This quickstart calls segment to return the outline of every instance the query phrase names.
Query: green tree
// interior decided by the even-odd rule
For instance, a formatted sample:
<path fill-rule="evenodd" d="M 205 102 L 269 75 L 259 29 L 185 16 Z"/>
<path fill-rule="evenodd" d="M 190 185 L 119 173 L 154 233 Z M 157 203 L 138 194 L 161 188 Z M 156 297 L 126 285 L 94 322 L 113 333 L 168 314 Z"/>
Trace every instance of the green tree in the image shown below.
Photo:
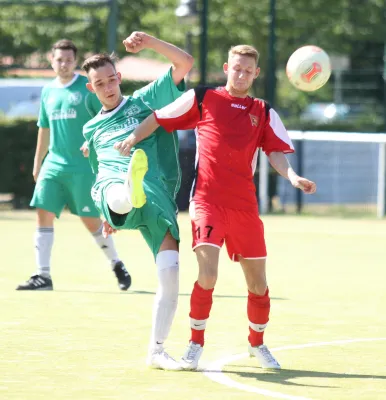
<path fill-rule="evenodd" d="M 340 53 L 352 55 L 353 61 L 357 68 L 380 68 L 382 64 L 382 53 L 385 34 L 383 15 L 383 0 L 295 0 L 277 0 L 277 33 L 276 50 L 279 85 L 283 82 L 284 87 L 279 87 L 279 93 L 288 93 L 288 84 L 283 73 L 287 59 L 296 48 L 306 44 L 314 44 L 326 49 L 330 53 Z M 83 8 L 75 6 L 24 6 L 19 4 L 7 7 L 0 7 L 0 32 L 1 36 L 0 51 L 1 55 L 12 55 L 22 64 L 26 56 L 37 51 L 46 52 L 54 41 L 62 37 L 67 37 L 75 41 L 80 50 L 81 55 L 87 52 L 107 49 L 107 22 L 109 10 L 105 7 L 93 8 Z M 233 44 L 246 43 L 252 44 L 260 50 L 261 77 L 256 84 L 255 95 L 264 96 L 264 81 L 267 69 L 269 22 L 269 0 L 242 3 L 231 0 L 209 0 L 208 71 L 209 81 L 216 80 L 226 58 L 227 51 Z M 179 0 L 119 0 L 119 20 L 117 26 L 117 52 L 119 56 L 125 55 L 121 40 L 133 30 L 143 30 L 184 47 L 187 31 L 193 32 L 193 52 L 198 70 L 199 52 L 199 26 L 186 26 L 176 19 L 175 12 Z M 314 97 L 302 93 L 296 92 L 290 96 L 294 104 L 302 104 Z M 323 98 L 329 90 L 327 86 L 324 92 L 319 90 L 315 95 Z M 154 52 L 145 52 L 145 56 L 154 57 Z M 372 57 L 367 57 L 370 46 L 372 50 Z M 198 0 L 198 5 L 202 5 L 202 0 Z M 286 106 L 292 102 L 288 100 Z"/>

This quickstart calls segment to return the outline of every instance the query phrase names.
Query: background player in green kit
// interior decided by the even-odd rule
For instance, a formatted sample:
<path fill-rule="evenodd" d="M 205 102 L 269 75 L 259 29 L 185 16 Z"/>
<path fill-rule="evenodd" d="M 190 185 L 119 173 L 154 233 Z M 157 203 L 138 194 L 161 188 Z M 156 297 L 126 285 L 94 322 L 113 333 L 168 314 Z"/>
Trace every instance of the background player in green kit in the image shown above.
<path fill-rule="evenodd" d="M 81 148 L 84 142 L 82 131 L 83 125 L 99 112 L 101 105 L 96 96 L 90 93 L 86 88 L 87 78 L 75 73 L 77 48 L 71 41 L 63 39 L 55 43 L 52 49 L 52 67 L 57 75 L 56 79 L 43 88 L 38 124 L 39 128 L 33 173 L 36 185 L 31 205 L 37 208 L 37 229 L 35 235 L 35 247 L 37 271 L 27 282 L 18 286 L 16 290 L 52 290 L 53 286 L 50 271 L 50 260 L 54 237 L 54 219 L 59 217 L 66 204 L 72 213 L 79 216 L 109 260 L 122 290 L 127 290 L 131 283 L 131 278 L 117 254 L 111 237 L 105 238 L 102 234 L 102 222 L 91 198 L 90 192 L 95 179 L 88 161 L 83 155 Z"/>
<path fill-rule="evenodd" d="M 154 303 L 152 332 L 147 363 L 152 367 L 171 370 L 178 370 L 182 367 L 165 352 L 163 344 L 169 333 L 176 309 L 178 297 L 179 265 L 178 243 L 179 235 L 176 217 L 177 209 L 175 197 L 179 187 L 181 174 L 178 161 L 178 140 L 175 133 L 169 134 L 161 129 L 134 146 L 129 156 L 121 156 L 118 150 L 120 145 L 140 123 L 157 108 L 170 103 L 181 95 L 185 87 L 183 79 L 193 65 L 192 57 L 177 47 L 141 32 L 134 32 L 123 42 L 127 51 L 135 53 L 145 48 L 151 49 L 168 58 L 172 64 L 171 69 L 155 81 L 136 92 L 130 97 L 123 97 L 120 90 L 121 75 L 116 70 L 113 61 L 109 55 L 97 54 L 87 59 L 82 66 L 89 78 L 88 88 L 97 95 L 103 106 L 101 112 L 84 126 L 83 133 L 89 145 L 89 159 L 94 171 L 98 174 L 92 192 L 92 196 L 96 205 L 110 225 L 112 229 L 136 229 L 140 231 L 154 255 L 158 273 L 158 288 Z"/>

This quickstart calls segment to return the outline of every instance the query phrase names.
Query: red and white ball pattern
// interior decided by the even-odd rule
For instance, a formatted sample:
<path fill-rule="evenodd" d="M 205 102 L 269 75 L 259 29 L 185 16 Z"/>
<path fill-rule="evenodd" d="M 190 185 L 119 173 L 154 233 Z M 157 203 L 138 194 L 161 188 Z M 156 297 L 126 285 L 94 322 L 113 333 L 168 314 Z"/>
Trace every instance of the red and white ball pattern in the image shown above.
<path fill-rule="evenodd" d="M 294 86 L 300 90 L 309 92 L 317 90 L 326 84 L 331 74 L 331 63 L 328 54 L 322 49 L 316 46 L 307 45 L 309 46 L 304 46 L 296 50 L 290 57 L 287 63 L 286 72 L 288 79 Z"/>

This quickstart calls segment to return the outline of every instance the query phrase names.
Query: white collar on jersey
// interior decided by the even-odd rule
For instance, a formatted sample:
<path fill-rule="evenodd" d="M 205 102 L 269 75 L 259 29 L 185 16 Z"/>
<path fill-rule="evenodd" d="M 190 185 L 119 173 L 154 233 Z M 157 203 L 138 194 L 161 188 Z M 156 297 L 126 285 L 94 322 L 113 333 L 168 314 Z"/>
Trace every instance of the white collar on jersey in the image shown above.
<path fill-rule="evenodd" d="M 123 96 L 123 98 L 121 102 L 113 111 L 102 114 L 102 112 L 101 114 L 102 108 L 99 112 L 94 118 L 94 120 L 101 120 L 106 119 L 116 114 L 126 103 L 128 99 L 128 97 L 127 96 Z"/>
<path fill-rule="evenodd" d="M 65 84 L 62 84 L 59 79 L 60 78 L 56 78 L 54 81 L 53 86 L 57 88 L 66 88 L 70 86 L 78 79 L 79 75 L 80 74 L 75 73 L 73 78 L 72 79 L 72 80 Z"/>

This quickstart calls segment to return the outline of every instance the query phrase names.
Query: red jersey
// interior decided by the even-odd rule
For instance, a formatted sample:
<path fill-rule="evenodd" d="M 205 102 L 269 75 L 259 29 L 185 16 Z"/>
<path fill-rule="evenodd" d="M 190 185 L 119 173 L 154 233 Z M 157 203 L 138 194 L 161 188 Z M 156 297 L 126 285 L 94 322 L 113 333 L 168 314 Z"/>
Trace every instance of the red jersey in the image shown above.
<path fill-rule="evenodd" d="M 193 184 L 191 196 L 192 200 L 208 202 L 219 206 L 248 211 L 257 210 L 256 191 L 253 178 L 256 169 L 259 147 L 268 155 L 272 152 L 292 153 L 294 148 L 286 130 L 279 116 L 265 101 L 251 97 L 240 98 L 231 96 L 224 87 L 216 88 L 200 87 L 188 91 L 171 104 L 155 112 L 155 118 L 160 125 L 168 131 L 180 129 L 191 129 L 195 128 L 197 144 L 196 163 L 196 176 Z"/>

